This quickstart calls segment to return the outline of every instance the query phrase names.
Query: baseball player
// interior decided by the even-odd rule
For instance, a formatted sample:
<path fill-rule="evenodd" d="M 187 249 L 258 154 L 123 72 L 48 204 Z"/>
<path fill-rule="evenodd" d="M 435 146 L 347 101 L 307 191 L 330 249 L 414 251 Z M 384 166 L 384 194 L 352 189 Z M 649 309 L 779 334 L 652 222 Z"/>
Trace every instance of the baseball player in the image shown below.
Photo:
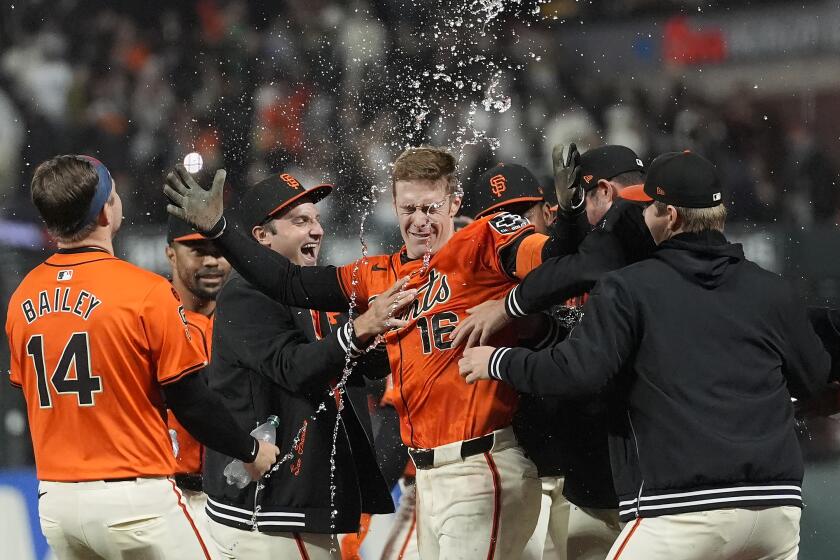
<path fill-rule="evenodd" d="M 101 161 L 85 156 L 57 156 L 37 166 L 31 185 L 32 199 L 60 249 L 25 277 L 10 299 L 6 327 L 11 356 L 10 381 L 24 391 L 39 481 L 39 512 L 42 531 L 58 559 L 119 558 L 203 559 L 212 557 L 205 540 L 172 476 L 176 465 L 166 425 L 162 395 L 183 424 L 205 444 L 222 450 L 246 462 L 253 476 L 260 476 L 274 461 L 279 450 L 237 429 L 230 415 L 195 373 L 207 364 L 204 356 L 192 342 L 176 293 L 165 279 L 114 257 L 112 240 L 122 221 L 122 203 L 110 174 Z"/>
<path fill-rule="evenodd" d="M 287 459 L 259 486 L 253 483 L 239 489 L 225 482 L 224 470 L 231 458 L 211 450 L 207 452 L 204 469 L 204 488 L 208 496 L 207 511 L 211 536 L 225 558 L 246 560 L 267 558 L 340 559 L 336 534 L 358 532 L 362 513 L 393 513 L 393 500 L 378 468 L 363 422 L 368 409 L 357 410 L 352 399 L 335 387 L 349 358 L 357 363 L 346 384 L 365 384 L 360 375 L 381 378 L 388 374 L 388 357 L 375 349 L 361 353 L 382 332 L 392 304 L 396 310 L 411 303 L 413 293 L 390 289 L 356 320 L 353 331 L 330 314 L 295 307 L 272 300 L 234 271 L 220 293 L 215 321 L 213 360 L 206 375 L 211 389 L 220 394 L 241 427 L 253 426 L 272 413 L 279 417 L 277 440 Z M 316 204 L 331 192 L 331 185 L 320 185 L 307 189 L 289 173 L 276 173 L 249 188 L 240 199 L 239 212 L 242 222 L 251 226 L 252 244 L 264 246 L 302 267 L 315 266 L 324 234 Z"/>
<path fill-rule="evenodd" d="M 628 522 L 606 558 L 611 559 L 675 560 L 757 558 L 794 560 L 798 554 L 803 466 L 790 397 L 806 397 L 825 386 L 831 361 L 788 286 L 779 278 L 745 259 L 740 245 L 730 244 L 722 234 L 726 215 L 719 179 L 712 163 L 692 153 L 668 153 L 653 161 L 643 187 L 630 187 L 629 196 L 650 202 L 643 215 L 658 249 L 650 258 L 604 276 L 592 291 L 582 319 L 566 341 L 536 354 L 525 349 L 480 347 L 467 350 L 459 366 L 468 383 L 493 378 L 523 391 L 572 397 L 593 394 L 612 381 L 623 388 L 611 414 L 610 453 L 622 520 Z"/>
<path fill-rule="evenodd" d="M 570 504 L 563 494 L 566 449 L 558 441 L 562 434 L 556 433 L 556 418 L 563 403 L 556 398 L 525 395 L 520 396 L 520 406 L 513 423 L 516 436 L 529 458 L 534 461 L 541 479 L 542 487 L 542 507 L 535 532 L 529 540 L 522 558 L 526 560 L 553 559 L 566 560 L 566 532 L 568 524 Z M 531 172 L 526 168 L 516 164 L 500 163 L 481 175 L 474 186 L 469 200 L 474 220 L 503 210 L 527 218 L 539 233 L 547 234 L 554 217 L 541 186 Z"/>
<path fill-rule="evenodd" d="M 508 313 L 514 308 L 517 316 L 544 310 L 553 305 L 563 321 L 573 325 L 588 291 L 602 274 L 645 257 L 654 249 L 654 243 L 644 223 L 640 205 L 618 197 L 629 186 L 641 183 L 643 167 L 637 155 L 624 146 L 606 146 L 590 150 L 581 156 L 572 144 L 564 161 L 562 146 L 554 149 L 555 187 L 560 208 L 555 227 L 563 238 L 566 255 L 549 259 L 508 294 L 508 307 L 502 301 L 483 303 L 456 330 L 456 342 L 466 338 L 468 347 L 480 342 L 510 320 Z M 567 557 L 571 560 L 598 560 L 605 556 L 621 529 L 607 446 L 606 396 L 596 399 L 588 397 L 565 402 L 544 412 L 543 416 L 554 418 L 549 424 L 554 445 L 555 463 L 562 461 L 566 475 L 562 492 L 571 504 L 567 527 L 552 525 L 550 530 L 565 535 Z M 530 434 L 537 440 L 533 446 L 541 454 L 545 454 L 538 444 L 546 422 L 537 419 L 521 431 L 523 440 Z M 579 239 L 580 221 L 586 222 L 583 241 Z M 537 459 L 538 467 L 547 462 Z"/>
<path fill-rule="evenodd" d="M 510 425 L 518 399 L 515 391 L 480 383 L 465 390 L 457 372 L 458 353 L 449 336 L 468 309 L 507 290 L 551 253 L 551 244 L 521 217 L 505 213 L 483 218 L 455 233 L 453 219 L 460 205 L 453 156 L 444 150 L 426 147 L 408 149 L 394 162 L 393 198 L 405 246 L 396 254 L 371 257 L 343 267 L 295 267 L 286 260 L 255 249 L 233 223 L 228 229 L 222 206 L 223 172 L 219 172 L 212 188 L 204 191 L 180 166 L 168 176 L 164 191 L 171 202 L 168 211 L 192 223 L 216 241 L 233 266 L 268 295 L 289 304 L 343 310 L 352 300 L 364 310 L 367 301 L 390 287 L 398 278 L 406 277 L 419 294 L 403 319 L 405 326 L 388 334 L 386 344 L 400 397 L 396 404 L 400 417 L 402 438 L 417 469 L 418 542 L 422 558 L 518 558 L 534 529 L 538 515 L 540 488 L 533 463 L 524 456 Z M 515 332 L 500 333 L 500 339 L 511 340 Z"/>
<path fill-rule="evenodd" d="M 185 317 L 193 340 L 209 360 L 212 341 L 213 317 L 216 306 L 216 297 L 230 271 L 230 266 L 210 241 L 206 239 L 181 220 L 170 216 L 167 225 L 167 244 L 165 252 L 171 267 L 172 284 L 183 305 Z M 172 411 L 167 410 L 167 423 L 175 441 L 177 467 L 175 481 L 200 522 L 207 523 L 204 509 L 206 505 L 206 496 L 202 490 L 201 472 L 204 454 L 203 447 L 178 421 Z"/>

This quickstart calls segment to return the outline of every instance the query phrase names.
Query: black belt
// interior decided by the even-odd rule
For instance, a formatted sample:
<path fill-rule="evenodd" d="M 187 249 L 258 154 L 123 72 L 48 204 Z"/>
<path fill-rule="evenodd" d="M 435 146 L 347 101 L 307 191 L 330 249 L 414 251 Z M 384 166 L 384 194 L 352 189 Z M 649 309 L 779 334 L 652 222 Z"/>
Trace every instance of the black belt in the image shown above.
<path fill-rule="evenodd" d="M 460 455 L 462 459 L 472 456 L 488 452 L 492 449 L 494 442 L 494 434 L 491 433 L 481 437 L 463 441 L 461 444 Z M 434 466 L 435 449 L 417 449 L 409 448 L 408 452 L 417 469 L 428 469 Z"/>
<path fill-rule="evenodd" d="M 174 479 L 176 484 L 180 489 L 190 491 L 199 492 L 203 492 L 202 477 L 200 474 L 175 474 Z"/>

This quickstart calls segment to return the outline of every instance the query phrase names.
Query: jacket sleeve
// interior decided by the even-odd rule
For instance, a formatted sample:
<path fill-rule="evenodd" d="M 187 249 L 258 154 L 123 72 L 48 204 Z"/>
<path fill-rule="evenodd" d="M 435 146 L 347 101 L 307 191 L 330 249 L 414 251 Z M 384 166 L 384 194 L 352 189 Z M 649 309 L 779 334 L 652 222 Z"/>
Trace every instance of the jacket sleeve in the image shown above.
<path fill-rule="evenodd" d="M 232 349 L 239 364 L 260 374 L 292 392 L 305 392 L 321 390 L 331 380 L 340 378 L 345 364 L 345 356 L 349 350 L 352 358 L 359 358 L 363 346 L 350 333 L 349 325 L 345 324 L 322 339 L 311 343 L 295 322 L 293 314 L 297 311 L 272 301 L 266 296 L 240 279 L 234 279 L 239 285 L 231 286 L 235 291 L 221 303 L 217 329 L 224 329 L 223 333 Z"/>
<path fill-rule="evenodd" d="M 597 393 L 624 368 L 636 350 L 640 340 L 640 330 L 635 304 L 632 297 L 617 277 L 608 274 L 593 290 L 585 307 L 582 320 L 571 332 L 566 340 L 547 349 L 535 352 L 520 348 L 499 348 L 491 355 L 489 369 L 490 376 L 510 384 L 519 392 L 541 395 L 553 395 L 569 398 L 580 397 Z"/>
<path fill-rule="evenodd" d="M 338 279 L 336 267 L 322 266 L 303 267 L 293 264 L 285 257 L 256 242 L 235 221 L 229 221 L 220 236 L 214 239 L 215 243 L 232 266 L 249 282 L 271 298 L 287 305 L 326 311 L 347 311 L 350 302 L 345 296 Z"/>
<path fill-rule="evenodd" d="M 840 381 L 840 310 L 818 307 L 810 307 L 808 310 L 808 316 L 814 330 L 831 357 L 831 371 L 829 377 L 831 381 Z"/>
<path fill-rule="evenodd" d="M 548 259 L 526 276 L 518 286 L 511 290 L 505 300 L 506 311 L 510 317 L 518 317 L 545 310 L 553 305 L 562 303 L 570 298 L 591 290 L 594 285 L 605 273 L 626 266 L 624 251 L 616 236 L 610 233 L 597 230 L 589 234 L 580 245 L 577 253 Z"/>
<path fill-rule="evenodd" d="M 831 367 L 831 357 L 809 321 L 805 308 L 798 299 L 787 292 L 788 303 L 782 309 L 781 324 L 785 326 L 784 339 L 786 343 L 782 367 L 782 372 L 787 382 L 791 395 L 799 399 L 807 398 L 825 389 Z"/>

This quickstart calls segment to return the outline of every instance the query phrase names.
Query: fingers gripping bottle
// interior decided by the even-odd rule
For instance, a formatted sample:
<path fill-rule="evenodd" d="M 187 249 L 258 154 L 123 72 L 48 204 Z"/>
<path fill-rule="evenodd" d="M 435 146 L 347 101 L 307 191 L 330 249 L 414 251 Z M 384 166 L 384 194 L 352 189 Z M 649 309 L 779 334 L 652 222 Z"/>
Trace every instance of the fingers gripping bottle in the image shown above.
<path fill-rule="evenodd" d="M 243 488 L 249 484 L 252 480 L 242 461 L 238 459 L 235 459 L 227 465 L 223 471 L 228 484 L 235 485 L 239 488 Z M 277 416 L 271 414 L 266 422 L 260 425 L 249 433 L 255 438 L 260 441 L 268 442 L 274 444 L 276 439 L 276 429 L 279 425 L 279 420 Z"/>

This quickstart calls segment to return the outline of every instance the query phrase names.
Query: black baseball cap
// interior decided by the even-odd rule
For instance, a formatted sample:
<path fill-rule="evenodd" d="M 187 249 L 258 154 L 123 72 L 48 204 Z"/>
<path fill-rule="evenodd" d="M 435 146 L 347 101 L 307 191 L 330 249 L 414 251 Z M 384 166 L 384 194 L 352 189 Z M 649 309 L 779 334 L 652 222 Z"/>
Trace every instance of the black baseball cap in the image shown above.
<path fill-rule="evenodd" d="M 619 194 L 622 198 L 644 202 L 658 201 L 669 205 L 687 208 L 707 208 L 716 206 L 722 203 L 722 188 L 720 178 L 714 165 L 703 157 L 689 151 L 665 153 L 654 159 L 650 166 L 644 185 L 638 185 L 622 189 Z"/>
<path fill-rule="evenodd" d="M 170 214 L 168 217 L 167 228 L 167 243 L 171 245 L 173 242 L 184 243 L 194 241 L 201 241 L 207 239 L 194 229 L 186 222 Z"/>
<path fill-rule="evenodd" d="M 316 203 L 329 195 L 334 186 L 327 184 L 323 184 L 307 189 L 292 175 L 284 172 L 272 175 L 249 188 L 240 200 L 238 213 L 244 224 L 249 228 L 262 224 L 272 217 L 291 205 L 300 201 Z"/>
<path fill-rule="evenodd" d="M 526 167 L 516 164 L 499 163 L 482 174 L 478 180 L 473 190 L 468 210 L 464 213 L 473 214 L 475 220 L 495 212 L 506 211 L 518 214 L 523 213 L 535 204 L 545 201 L 542 187 L 532 173 Z"/>
<path fill-rule="evenodd" d="M 593 189 L 600 180 L 609 180 L 626 172 L 635 171 L 644 173 L 645 169 L 642 161 L 635 152 L 626 146 L 616 145 L 607 145 L 589 150 L 580 156 L 580 186 L 586 191 Z"/>

